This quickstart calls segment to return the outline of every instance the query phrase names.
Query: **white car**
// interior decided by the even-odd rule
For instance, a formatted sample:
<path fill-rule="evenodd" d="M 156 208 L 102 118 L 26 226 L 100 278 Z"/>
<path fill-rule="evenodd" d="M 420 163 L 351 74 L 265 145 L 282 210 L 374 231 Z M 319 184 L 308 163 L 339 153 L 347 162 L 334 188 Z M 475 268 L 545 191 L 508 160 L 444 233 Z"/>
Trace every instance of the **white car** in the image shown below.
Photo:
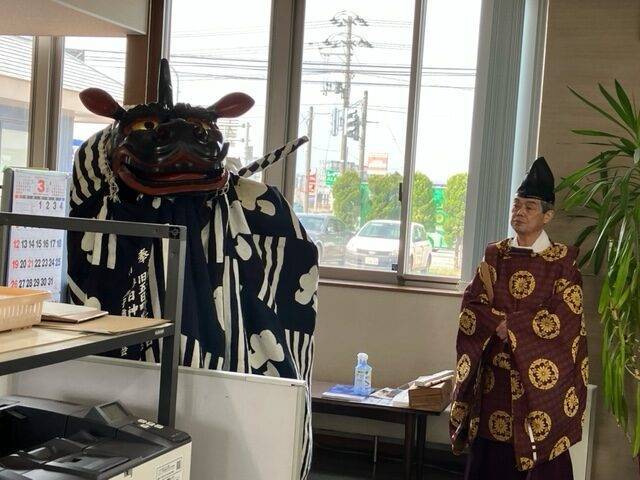
<path fill-rule="evenodd" d="M 397 271 L 400 230 L 400 221 L 390 220 L 371 220 L 365 224 L 346 245 L 345 266 Z M 411 235 L 410 248 L 408 253 L 409 271 L 414 272 L 426 273 L 431 265 L 431 257 L 432 247 L 427 237 L 427 232 L 421 224 L 411 223 Z"/>

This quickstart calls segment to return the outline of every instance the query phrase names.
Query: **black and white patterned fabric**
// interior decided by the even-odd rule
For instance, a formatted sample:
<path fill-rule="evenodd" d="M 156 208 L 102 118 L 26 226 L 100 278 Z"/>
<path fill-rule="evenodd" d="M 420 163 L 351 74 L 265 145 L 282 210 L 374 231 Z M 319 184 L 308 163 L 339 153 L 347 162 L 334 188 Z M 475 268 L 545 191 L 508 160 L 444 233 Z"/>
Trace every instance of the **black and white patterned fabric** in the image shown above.
<path fill-rule="evenodd" d="M 182 363 L 188 366 L 299 379 L 310 382 L 313 364 L 318 272 L 317 251 L 289 204 L 277 189 L 246 178 L 292 152 L 307 140 L 301 137 L 248 166 L 240 175 L 231 174 L 227 187 L 217 194 L 168 197 L 149 197 L 123 187 L 113 177 L 107 156 L 111 130 L 109 126 L 88 139 L 76 152 L 71 197 L 71 216 L 76 217 L 182 225 L 187 225 L 187 246 L 182 324 Z M 162 318 L 165 275 L 161 241 L 112 235 L 68 232 L 68 277 L 70 298 L 73 303 L 95 306 L 114 314 Z M 131 346 L 111 354 L 131 359 L 150 360 L 158 358 L 159 344 Z M 301 479 L 308 475 L 311 455 L 311 429 L 310 400 L 308 394 Z"/>

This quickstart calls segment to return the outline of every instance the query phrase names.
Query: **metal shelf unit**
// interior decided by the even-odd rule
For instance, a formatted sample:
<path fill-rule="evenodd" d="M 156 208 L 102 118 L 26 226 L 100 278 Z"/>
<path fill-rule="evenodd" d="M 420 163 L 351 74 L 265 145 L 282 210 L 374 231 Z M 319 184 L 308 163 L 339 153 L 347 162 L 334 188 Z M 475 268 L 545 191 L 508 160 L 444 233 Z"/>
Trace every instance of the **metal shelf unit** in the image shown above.
<path fill-rule="evenodd" d="M 81 232 L 87 232 L 159 239 L 168 239 L 168 260 L 167 271 L 172 273 L 167 278 L 163 317 L 169 323 L 140 331 L 116 335 L 91 335 L 59 343 L 0 354 L 0 375 L 14 373 L 95 354 L 104 353 L 111 350 L 159 338 L 163 338 L 158 409 L 158 423 L 173 427 L 175 423 L 178 369 L 186 244 L 186 227 L 180 226 L 62 217 L 50 217 L 0 212 L 0 279 L 5 283 L 7 268 L 7 252 L 11 227 L 29 227 Z"/>

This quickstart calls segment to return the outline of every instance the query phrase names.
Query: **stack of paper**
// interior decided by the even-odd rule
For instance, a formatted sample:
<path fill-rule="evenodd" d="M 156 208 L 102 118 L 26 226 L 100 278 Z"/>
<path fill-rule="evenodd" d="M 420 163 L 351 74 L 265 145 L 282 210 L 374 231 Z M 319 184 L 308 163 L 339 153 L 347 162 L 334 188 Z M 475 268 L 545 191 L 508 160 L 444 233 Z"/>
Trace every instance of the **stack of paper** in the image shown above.
<path fill-rule="evenodd" d="M 426 376 L 422 376 L 417 378 L 414 383 L 416 386 L 423 387 L 430 387 L 436 385 L 454 377 L 454 370 L 443 370 L 443 371 L 430 375 Z"/>
<path fill-rule="evenodd" d="M 368 397 L 368 394 L 364 395 L 359 394 L 354 392 L 354 386 L 352 385 L 337 384 L 332 387 L 328 390 L 323 393 L 321 397 L 335 400 L 350 401 L 362 401 Z"/>
<path fill-rule="evenodd" d="M 75 323 L 80 323 L 107 315 L 108 312 L 92 307 L 51 302 L 44 302 L 43 305 L 42 316 L 42 320 L 54 322 Z"/>

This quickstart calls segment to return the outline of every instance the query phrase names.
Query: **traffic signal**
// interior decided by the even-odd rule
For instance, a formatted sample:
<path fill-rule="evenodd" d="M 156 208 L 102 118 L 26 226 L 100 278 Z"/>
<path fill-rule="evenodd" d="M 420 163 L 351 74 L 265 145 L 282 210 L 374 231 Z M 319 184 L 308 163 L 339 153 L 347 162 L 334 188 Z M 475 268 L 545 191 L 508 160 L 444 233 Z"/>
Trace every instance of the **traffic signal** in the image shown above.
<path fill-rule="evenodd" d="M 357 110 L 354 109 L 349 111 L 347 115 L 347 124 L 346 128 L 347 130 L 346 135 L 354 140 L 358 141 L 360 138 L 360 118 Z"/>

